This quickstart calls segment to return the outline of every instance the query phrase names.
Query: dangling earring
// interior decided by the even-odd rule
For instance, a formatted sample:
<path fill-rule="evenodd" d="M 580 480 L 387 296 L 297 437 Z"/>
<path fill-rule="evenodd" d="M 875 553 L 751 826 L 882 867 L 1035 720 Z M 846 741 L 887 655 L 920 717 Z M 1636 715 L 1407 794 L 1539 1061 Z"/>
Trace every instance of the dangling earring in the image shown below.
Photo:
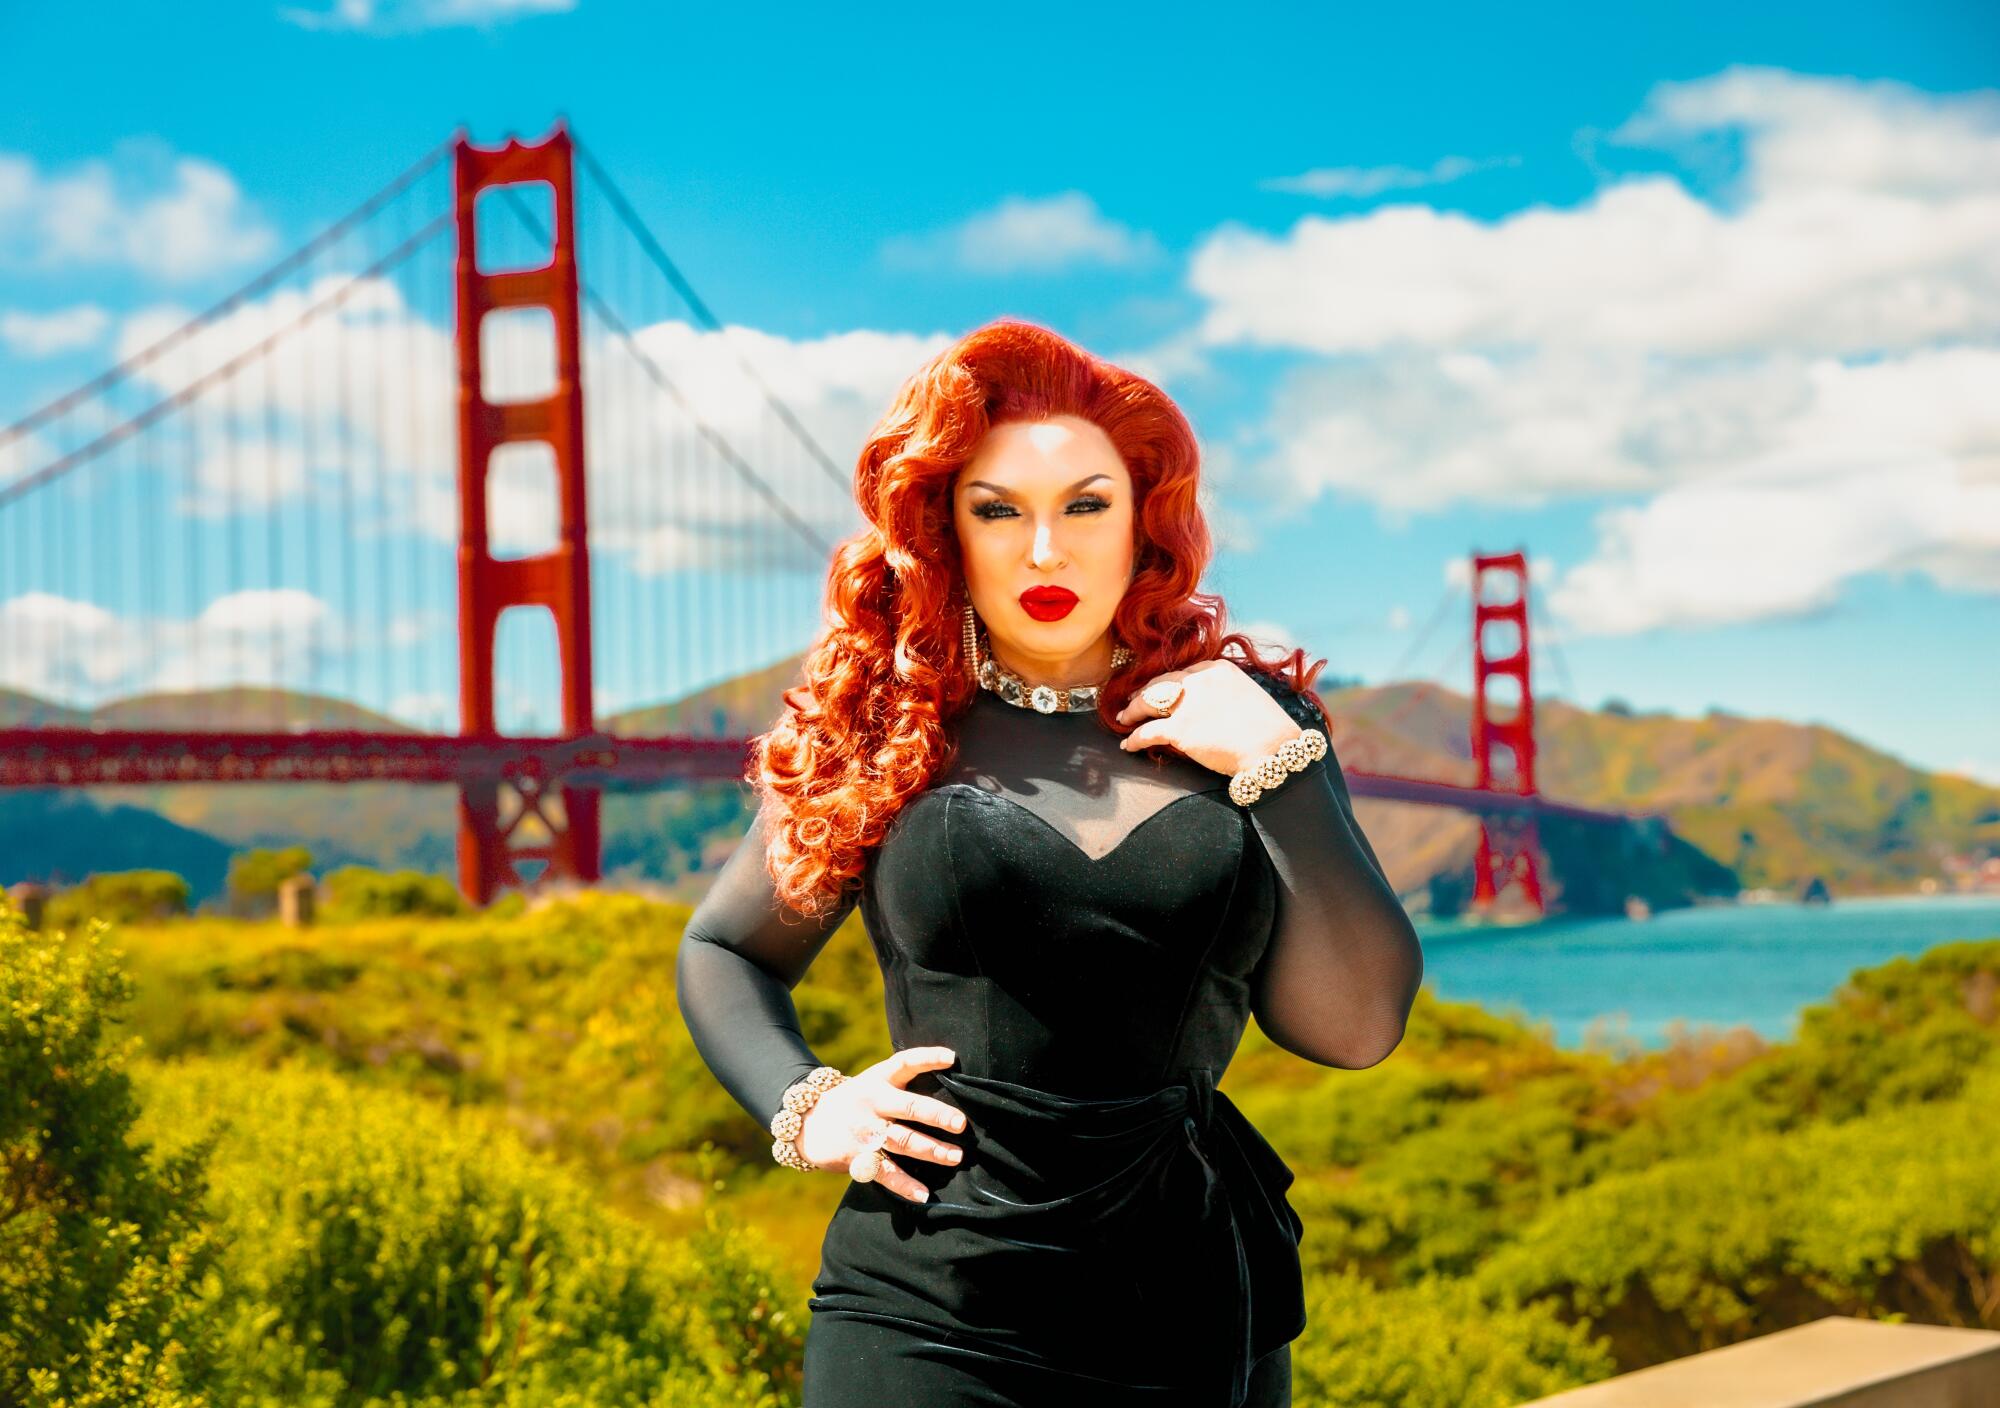
<path fill-rule="evenodd" d="M 968 595 L 964 602 L 962 613 L 962 640 L 968 678 L 976 685 L 979 680 L 980 666 L 975 613 Z"/>

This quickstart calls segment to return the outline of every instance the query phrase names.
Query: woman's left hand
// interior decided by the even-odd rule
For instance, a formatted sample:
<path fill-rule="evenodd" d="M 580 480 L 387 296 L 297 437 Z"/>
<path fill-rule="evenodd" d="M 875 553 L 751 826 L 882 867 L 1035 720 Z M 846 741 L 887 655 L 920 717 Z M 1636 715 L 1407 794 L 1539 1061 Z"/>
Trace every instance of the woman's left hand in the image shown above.
<path fill-rule="evenodd" d="M 1299 735 L 1299 726 L 1261 686 L 1232 661 L 1218 658 L 1159 674 L 1141 686 L 1115 717 L 1121 723 L 1143 720 L 1119 745 L 1128 753 L 1157 745 L 1171 746 L 1194 761 L 1232 778 L 1239 769 L 1275 751 L 1280 744 Z M 1145 689 L 1162 681 L 1180 682 L 1184 692 L 1170 713 L 1161 715 L 1145 701 Z"/>

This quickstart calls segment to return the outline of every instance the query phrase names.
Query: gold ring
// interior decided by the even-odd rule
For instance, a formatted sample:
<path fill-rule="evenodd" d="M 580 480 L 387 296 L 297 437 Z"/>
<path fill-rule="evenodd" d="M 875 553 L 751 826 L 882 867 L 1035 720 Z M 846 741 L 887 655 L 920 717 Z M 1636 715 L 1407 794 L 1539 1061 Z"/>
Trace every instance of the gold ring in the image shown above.
<path fill-rule="evenodd" d="M 848 1170 L 851 1178 L 856 1182 L 865 1183 L 874 1181 L 881 1171 L 882 1163 L 882 1156 L 879 1150 L 865 1150 L 855 1155 L 850 1162 Z"/>
<path fill-rule="evenodd" d="M 1170 714 L 1178 705 L 1184 692 L 1184 685 L 1179 681 L 1163 681 L 1147 686 L 1141 696 L 1147 705 L 1162 716 Z"/>

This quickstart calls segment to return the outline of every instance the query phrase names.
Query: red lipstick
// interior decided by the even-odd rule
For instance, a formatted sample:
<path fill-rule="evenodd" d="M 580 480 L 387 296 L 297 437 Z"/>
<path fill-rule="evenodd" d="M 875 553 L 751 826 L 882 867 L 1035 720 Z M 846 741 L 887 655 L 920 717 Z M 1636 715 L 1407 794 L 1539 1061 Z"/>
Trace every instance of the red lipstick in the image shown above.
<path fill-rule="evenodd" d="M 1079 600 L 1074 592 L 1058 586 L 1043 585 L 1031 588 L 1020 594 L 1019 600 L 1024 611 L 1036 620 L 1053 621 L 1066 616 Z"/>

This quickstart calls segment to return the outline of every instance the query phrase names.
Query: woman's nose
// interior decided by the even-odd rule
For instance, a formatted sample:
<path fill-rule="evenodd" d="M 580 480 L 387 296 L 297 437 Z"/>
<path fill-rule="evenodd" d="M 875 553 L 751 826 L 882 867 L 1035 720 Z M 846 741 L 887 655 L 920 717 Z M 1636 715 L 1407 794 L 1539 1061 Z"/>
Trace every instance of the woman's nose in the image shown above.
<path fill-rule="evenodd" d="M 1050 525 L 1044 524 L 1036 527 L 1031 554 L 1031 560 L 1036 567 L 1054 564 L 1059 565 L 1063 557 L 1055 543 L 1053 530 Z"/>

